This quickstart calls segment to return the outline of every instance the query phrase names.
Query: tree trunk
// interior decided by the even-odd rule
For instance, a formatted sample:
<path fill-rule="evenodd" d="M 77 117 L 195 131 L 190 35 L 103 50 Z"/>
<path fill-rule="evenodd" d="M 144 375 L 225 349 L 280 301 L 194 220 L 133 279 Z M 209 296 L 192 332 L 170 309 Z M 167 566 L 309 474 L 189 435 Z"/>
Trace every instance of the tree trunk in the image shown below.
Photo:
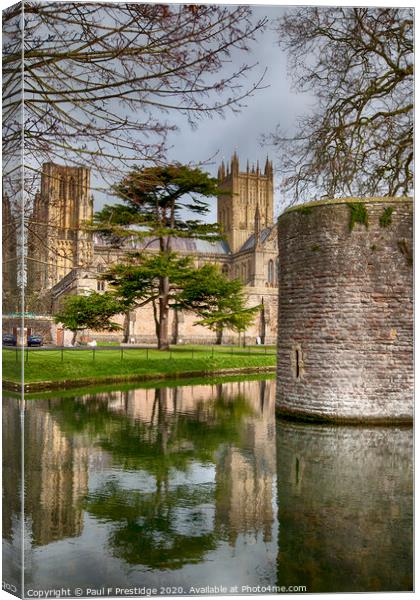
<path fill-rule="evenodd" d="M 130 311 L 128 311 L 124 314 L 123 333 L 123 338 L 122 342 L 124 343 L 128 343 L 129 341 L 130 327 Z"/>
<path fill-rule="evenodd" d="M 265 345 L 266 327 L 266 317 L 265 312 L 264 301 L 262 298 L 262 307 L 260 313 L 260 333 L 261 343 Z"/>
<path fill-rule="evenodd" d="M 175 345 L 178 343 L 179 333 L 179 327 L 178 310 L 175 309 L 173 312 L 173 319 L 172 336 L 171 343 Z"/>
<path fill-rule="evenodd" d="M 155 300 L 153 300 L 152 303 L 154 320 L 155 324 L 155 328 L 156 338 L 158 341 L 159 337 L 159 322 L 157 305 Z"/>
<path fill-rule="evenodd" d="M 223 328 L 224 327 L 221 327 L 216 329 L 216 345 L 220 345 L 222 344 Z"/>
<path fill-rule="evenodd" d="M 78 330 L 74 330 L 73 333 L 72 342 L 72 346 L 75 346 L 76 342 L 77 334 L 78 334 Z"/>
<path fill-rule="evenodd" d="M 158 346 L 158 350 L 165 350 L 169 349 L 168 327 L 169 315 L 169 281 L 167 277 L 162 277 L 160 283 L 159 306 L 159 323 Z"/>

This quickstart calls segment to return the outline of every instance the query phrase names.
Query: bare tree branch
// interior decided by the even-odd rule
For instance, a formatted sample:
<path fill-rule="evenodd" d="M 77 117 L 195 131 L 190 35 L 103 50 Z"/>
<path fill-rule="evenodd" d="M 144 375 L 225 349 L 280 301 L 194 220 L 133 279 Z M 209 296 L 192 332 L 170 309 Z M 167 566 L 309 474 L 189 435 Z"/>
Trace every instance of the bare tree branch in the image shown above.
<path fill-rule="evenodd" d="M 403 195 L 411 193 L 413 181 L 412 167 L 413 155 L 413 14 L 411 9 L 395 8 L 304 7 L 291 9 L 276 24 L 280 46 L 289 52 L 289 65 L 295 89 L 310 92 L 317 98 L 318 109 L 310 115 L 300 118 L 295 134 L 290 135 L 279 127 L 270 139 L 281 155 L 285 189 L 291 191 L 295 200 L 324 195 L 331 197 L 339 195 Z"/>

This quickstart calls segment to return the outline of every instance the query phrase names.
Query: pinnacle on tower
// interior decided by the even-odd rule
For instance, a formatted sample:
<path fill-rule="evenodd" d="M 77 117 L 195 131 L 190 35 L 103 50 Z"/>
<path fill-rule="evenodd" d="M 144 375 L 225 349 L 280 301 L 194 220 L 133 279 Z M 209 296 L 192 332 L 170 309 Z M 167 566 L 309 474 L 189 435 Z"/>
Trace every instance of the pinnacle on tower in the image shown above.
<path fill-rule="evenodd" d="M 220 180 L 224 180 L 226 176 L 224 161 L 222 161 L 222 163 L 218 170 L 218 179 Z"/>
<path fill-rule="evenodd" d="M 269 160 L 267 155 L 264 171 L 264 174 L 267 175 L 271 175 L 272 173 L 272 164 Z"/>
<path fill-rule="evenodd" d="M 234 173 L 239 173 L 239 160 L 237 155 L 236 150 L 235 150 L 231 160 L 231 172 Z"/>

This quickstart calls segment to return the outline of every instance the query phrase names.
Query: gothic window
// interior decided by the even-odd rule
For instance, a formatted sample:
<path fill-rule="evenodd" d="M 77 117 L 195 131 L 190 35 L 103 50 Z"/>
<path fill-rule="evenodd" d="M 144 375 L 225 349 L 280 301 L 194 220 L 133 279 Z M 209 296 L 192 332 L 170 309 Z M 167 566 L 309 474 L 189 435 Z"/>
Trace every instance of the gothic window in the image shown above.
<path fill-rule="evenodd" d="M 247 277 L 247 269 L 246 264 L 243 264 L 242 267 L 242 280 L 245 284 Z"/>
<path fill-rule="evenodd" d="M 222 272 L 224 275 L 228 275 L 229 271 L 228 265 L 224 264 L 222 268 Z"/>
<path fill-rule="evenodd" d="M 65 179 L 62 175 L 59 180 L 59 195 L 61 199 L 64 199 L 66 190 L 66 184 Z"/>
<path fill-rule="evenodd" d="M 279 257 L 277 257 L 275 263 L 275 284 L 278 285 L 279 267 Z"/>
<path fill-rule="evenodd" d="M 235 277 L 238 278 L 239 278 L 239 268 L 238 264 L 235 268 Z"/>
<path fill-rule="evenodd" d="M 73 177 L 71 177 L 69 181 L 69 196 L 71 199 L 75 199 L 76 195 L 76 186 L 75 181 Z"/>
<path fill-rule="evenodd" d="M 101 280 L 97 280 L 97 291 L 104 291 L 105 289 L 105 282 Z"/>
<path fill-rule="evenodd" d="M 270 259 L 268 263 L 268 282 L 271 286 L 274 282 L 274 265 L 273 260 Z"/>

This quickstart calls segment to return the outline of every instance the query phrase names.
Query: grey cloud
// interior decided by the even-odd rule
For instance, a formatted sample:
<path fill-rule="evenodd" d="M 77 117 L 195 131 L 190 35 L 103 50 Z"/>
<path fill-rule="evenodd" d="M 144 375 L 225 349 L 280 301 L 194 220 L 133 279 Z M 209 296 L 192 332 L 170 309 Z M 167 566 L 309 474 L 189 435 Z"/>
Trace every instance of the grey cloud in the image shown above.
<path fill-rule="evenodd" d="M 233 58 L 234 63 L 226 65 L 226 72 L 230 72 L 234 66 L 238 67 L 245 62 L 253 64 L 257 63 L 250 77 L 250 81 L 255 81 L 267 69 L 264 81 L 265 88 L 257 91 L 245 100 L 243 109 L 238 113 L 227 111 L 224 118 L 217 116 L 211 119 L 201 119 L 193 130 L 184 116 L 179 114 L 165 115 L 165 119 L 176 125 L 179 130 L 170 134 L 168 140 L 170 148 L 168 160 L 189 163 L 198 163 L 213 160 L 203 168 L 215 176 L 222 159 L 229 161 L 234 149 L 238 153 L 241 167 L 245 168 L 247 159 L 253 164 L 258 160 L 263 166 L 268 153 L 276 169 L 276 159 L 274 149 L 269 146 L 261 146 L 261 134 L 269 134 L 279 125 L 284 129 L 292 131 L 298 115 L 305 112 L 311 99 L 308 95 L 292 93 L 287 72 L 287 57 L 278 46 L 275 32 L 272 27 L 274 19 L 282 14 L 284 7 L 258 6 L 253 9 L 255 18 L 267 17 L 270 21 L 270 26 L 259 36 L 248 57 L 238 52 Z M 97 207 L 113 199 L 100 195 L 96 199 Z M 207 220 L 215 220 L 215 203 Z M 277 173 L 276 178 L 278 184 L 281 174 Z M 280 200 L 277 190 L 277 205 Z"/>

